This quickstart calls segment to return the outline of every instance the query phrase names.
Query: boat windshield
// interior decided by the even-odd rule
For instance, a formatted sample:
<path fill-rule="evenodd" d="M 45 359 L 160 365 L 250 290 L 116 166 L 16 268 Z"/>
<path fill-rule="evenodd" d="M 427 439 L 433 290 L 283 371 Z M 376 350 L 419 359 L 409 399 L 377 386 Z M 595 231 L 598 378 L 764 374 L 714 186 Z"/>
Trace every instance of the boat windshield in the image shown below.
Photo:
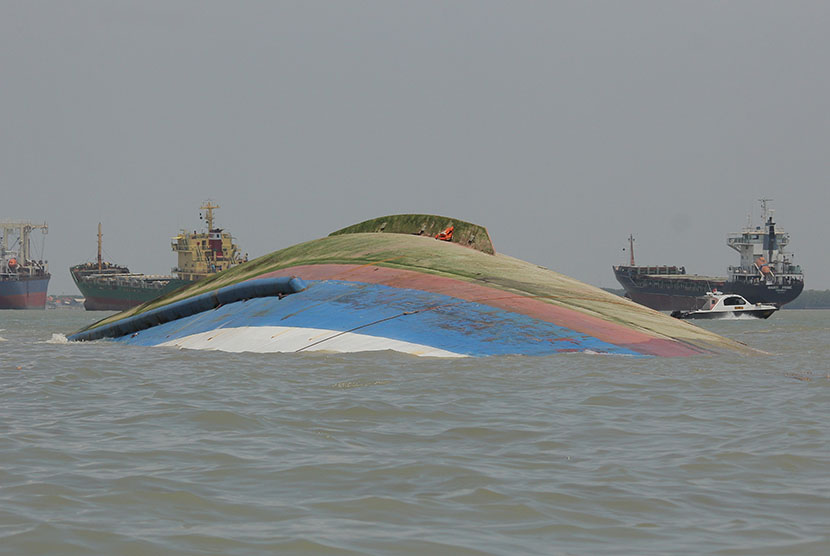
<path fill-rule="evenodd" d="M 742 305 L 748 303 L 741 297 L 735 296 L 731 296 L 724 299 L 723 304 L 727 306 Z"/>

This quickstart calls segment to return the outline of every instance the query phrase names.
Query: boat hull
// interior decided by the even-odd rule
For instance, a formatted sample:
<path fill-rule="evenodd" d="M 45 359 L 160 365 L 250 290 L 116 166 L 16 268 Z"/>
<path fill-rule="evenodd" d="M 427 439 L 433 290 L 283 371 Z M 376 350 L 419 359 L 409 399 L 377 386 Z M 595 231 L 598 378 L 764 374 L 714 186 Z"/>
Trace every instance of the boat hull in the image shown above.
<path fill-rule="evenodd" d="M 769 318 L 773 313 L 777 311 L 777 308 L 769 308 L 765 309 L 756 309 L 731 312 L 715 311 L 701 311 L 681 312 L 673 313 L 672 316 L 685 320 L 694 319 L 709 320 L 737 318 L 744 316 L 761 319 Z"/>
<path fill-rule="evenodd" d="M 120 285 L 110 285 L 105 280 L 85 279 L 76 273 L 72 272 L 72 276 L 77 287 L 84 297 L 84 308 L 89 311 L 121 311 L 135 307 L 176 290 L 193 282 L 173 278 L 164 286 L 160 288 Z"/>
<path fill-rule="evenodd" d="M 386 275 L 398 283 L 403 281 L 430 289 L 404 288 L 363 281 L 305 279 L 306 290 L 283 298 L 273 296 L 222 305 L 212 310 L 210 320 L 192 315 L 143 330 L 120 335 L 116 340 L 126 344 L 259 353 L 328 351 L 341 353 L 381 350 L 392 350 L 419 356 L 452 357 L 504 355 L 508 354 L 547 355 L 559 353 L 586 352 L 635 356 L 650 355 L 689 355 L 703 353 L 691 347 L 635 334 L 623 327 L 607 329 L 607 325 L 571 311 L 559 311 L 542 301 L 504 295 L 489 288 L 475 294 L 476 298 L 493 299 L 489 302 L 468 301 L 462 290 L 476 290 L 470 284 L 402 271 L 386 271 Z M 326 270 L 342 274 L 343 267 L 334 269 L 290 269 L 291 275 L 318 276 Z M 603 326 L 604 331 L 586 334 L 592 326 Z M 346 272 L 359 272 L 359 267 L 349 267 Z"/>
<path fill-rule="evenodd" d="M 761 303 L 772 304 L 780 307 L 796 299 L 803 292 L 804 285 L 804 281 L 794 281 L 788 284 L 755 284 L 727 281 L 723 293 L 732 293 L 740 295 L 752 303 Z"/>
<path fill-rule="evenodd" d="M 27 278 L 29 277 L 25 277 L 14 280 L 4 280 L 0 281 L 0 309 L 45 309 L 48 285 L 50 275 Z"/>
<path fill-rule="evenodd" d="M 82 292 L 84 296 L 84 309 L 88 311 L 122 311 L 142 304 L 166 293 L 161 291 L 155 295 L 149 296 L 140 291 L 122 291 L 93 294 Z"/>
<path fill-rule="evenodd" d="M 692 311 L 701 307 L 701 298 L 709 291 L 715 289 L 724 293 L 731 293 L 741 295 L 751 303 L 771 304 L 780 307 L 794 300 L 802 291 L 804 286 L 803 281 L 795 281 L 788 284 L 755 284 L 731 281 L 721 277 L 703 277 L 679 275 L 673 276 L 637 275 L 630 272 L 628 267 L 614 267 L 615 276 L 626 292 L 626 296 L 639 304 L 661 311 Z"/>
<path fill-rule="evenodd" d="M 549 355 L 567 353 L 595 353 L 631 356 L 692 356 L 726 351 L 753 352 L 750 348 L 669 317 L 557 273 L 520 260 L 411 234 L 361 232 L 332 236 L 286 248 L 133 309 L 106 318 L 71 336 L 69 340 L 86 340 L 103 331 L 117 343 L 237 352 L 351 352 L 393 350 L 414 355 L 446 357 L 506 355 Z M 297 277 L 306 287 L 287 293 L 233 299 L 234 288 L 255 282 Z M 192 302 L 201 312 L 195 314 L 185 309 Z"/>

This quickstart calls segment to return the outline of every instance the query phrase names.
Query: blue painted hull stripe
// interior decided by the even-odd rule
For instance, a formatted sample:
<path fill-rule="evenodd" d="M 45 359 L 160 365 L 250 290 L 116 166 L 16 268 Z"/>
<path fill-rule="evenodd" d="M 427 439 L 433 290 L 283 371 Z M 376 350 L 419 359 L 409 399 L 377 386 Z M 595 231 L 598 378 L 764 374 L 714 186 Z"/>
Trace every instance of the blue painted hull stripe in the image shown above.
<path fill-rule="evenodd" d="M 397 288 L 383 285 L 332 280 L 306 282 L 307 290 L 283 298 L 263 297 L 221 306 L 213 310 L 192 315 L 119 338 L 124 343 L 150 346 L 212 330 L 253 326 L 274 326 L 330 330 L 336 332 L 349 332 L 429 346 L 455 353 L 476 356 L 512 354 L 541 355 L 563 352 L 580 351 L 641 356 L 632 350 L 604 342 L 593 337 L 524 315 L 452 297 L 419 290 Z"/>
<path fill-rule="evenodd" d="M 74 341 L 85 341 L 111 337 L 119 337 L 217 308 L 224 304 L 228 304 L 251 298 L 287 295 L 302 291 L 305 287 L 304 282 L 298 278 L 288 277 L 279 277 L 246 281 L 182 300 L 104 325 L 71 335 L 67 340 Z"/>

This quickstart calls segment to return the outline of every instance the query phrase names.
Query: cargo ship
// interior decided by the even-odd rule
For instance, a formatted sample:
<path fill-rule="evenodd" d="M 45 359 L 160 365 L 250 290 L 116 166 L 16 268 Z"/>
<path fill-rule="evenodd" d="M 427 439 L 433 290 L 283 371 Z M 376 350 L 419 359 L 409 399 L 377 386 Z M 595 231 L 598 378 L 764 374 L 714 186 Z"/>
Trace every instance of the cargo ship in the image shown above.
<path fill-rule="evenodd" d="M 626 296 L 636 302 L 654 309 L 664 311 L 688 311 L 702 308 L 704 294 L 713 290 L 740 295 L 752 303 L 773 304 L 779 308 L 795 299 L 803 291 L 804 277 L 801 267 L 793 263 L 791 254 L 784 251 L 790 240 L 789 235 L 774 222 L 774 210 L 767 205 L 772 199 L 761 199 L 761 225 L 753 226 L 750 218 L 740 233 L 728 234 L 727 245 L 740 253 L 740 264 L 728 267 L 728 277 L 718 277 L 687 274 L 684 266 L 636 266 L 634 260 L 634 238 L 629 236 L 630 265 L 613 266 L 615 277 L 625 290 Z"/>
<path fill-rule="evenodd" d="M 0 309 L 45 309 L 48 284 L 51 276 L 48 271 L 48 262 L 41 260 L 34 260 L 31 256 L 31 232 L 39 228 L 45 235 L 48 231 L 47 224 L 33 224 L 27 221 L 0 221 L 2 236 L 0 240 Z"/>
<path fill-rule="evenodd" d="M 105 340 L 127 345 L 259 353 L 291 353 L 314 358 L 313 353 L 345 353 L 390 350 L 416 356 L 453 358 L 513 355 L 542 356 L 590 354 L 631 357 L 667 356 L 676 357 L 722 353 L 759 354 L 756 350 L 556 272 L 496 252 L 485 227 L 440 215 L 404 214 L 376 218 L 338 230 L 324 237 L 281 249 L 121 313 L 111 315 L 68 336 L 69 341 Z"/>
<path fill-rule="evenodd" d="M 205 213 L 202 217 L 206 223 L 206 231 L 201 232 L 181 230 L 172 240 L 171 247 L 178 257 L 178 264 L 172 271 L 173 275 L 149 275 L 130 272 L 128 267 L 102 261 L 102 236 L 100 222 L 98 229 L 98 253 L 96 261 L 75 265 L 69 269 L 72 277 L 85 299 L 84 306 L 86 310 L 124 310 L 141 304 L 239 264 L 247 258 L 240 256 L 239 250 L 230 233 L 214 226 L 214 210 L 220 208 L 217 204 L 207 202 L 200 207 Z"/>

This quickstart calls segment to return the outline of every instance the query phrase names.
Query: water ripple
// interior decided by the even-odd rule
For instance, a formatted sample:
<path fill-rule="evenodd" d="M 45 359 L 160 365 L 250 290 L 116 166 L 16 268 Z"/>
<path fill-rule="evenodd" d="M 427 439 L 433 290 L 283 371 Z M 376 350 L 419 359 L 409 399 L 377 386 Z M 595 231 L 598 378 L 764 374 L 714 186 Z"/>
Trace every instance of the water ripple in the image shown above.
<path fill-rule="evenodd" d="M 67 311 L 58 315 L 15 315 L 15 327 L 4 323 L 4 360 L 0 368 L 0 551 L 12 554 L 265 554 L 589 554 L 822 554 L 830 551 L 830 538 L 824 516 L 830 504 L 828 429 L 824 420 L 830 396 L 825 339 L 830 313 L 785 311 L 749 334 L 741 322 L 711 325 L 719 331 L 765 347 L 774 355 L 758 358 L 633 359 L 584 355 L 545 358 L 501 357 L 478 360 L 423 360 L 392 353 L 271 355 L 209 353 L 126 347 L 105 342 L 82 345 L 55 342 L 52 318 L 67 318 L 63 331 L 76 328 L 86 313 Z"/>

